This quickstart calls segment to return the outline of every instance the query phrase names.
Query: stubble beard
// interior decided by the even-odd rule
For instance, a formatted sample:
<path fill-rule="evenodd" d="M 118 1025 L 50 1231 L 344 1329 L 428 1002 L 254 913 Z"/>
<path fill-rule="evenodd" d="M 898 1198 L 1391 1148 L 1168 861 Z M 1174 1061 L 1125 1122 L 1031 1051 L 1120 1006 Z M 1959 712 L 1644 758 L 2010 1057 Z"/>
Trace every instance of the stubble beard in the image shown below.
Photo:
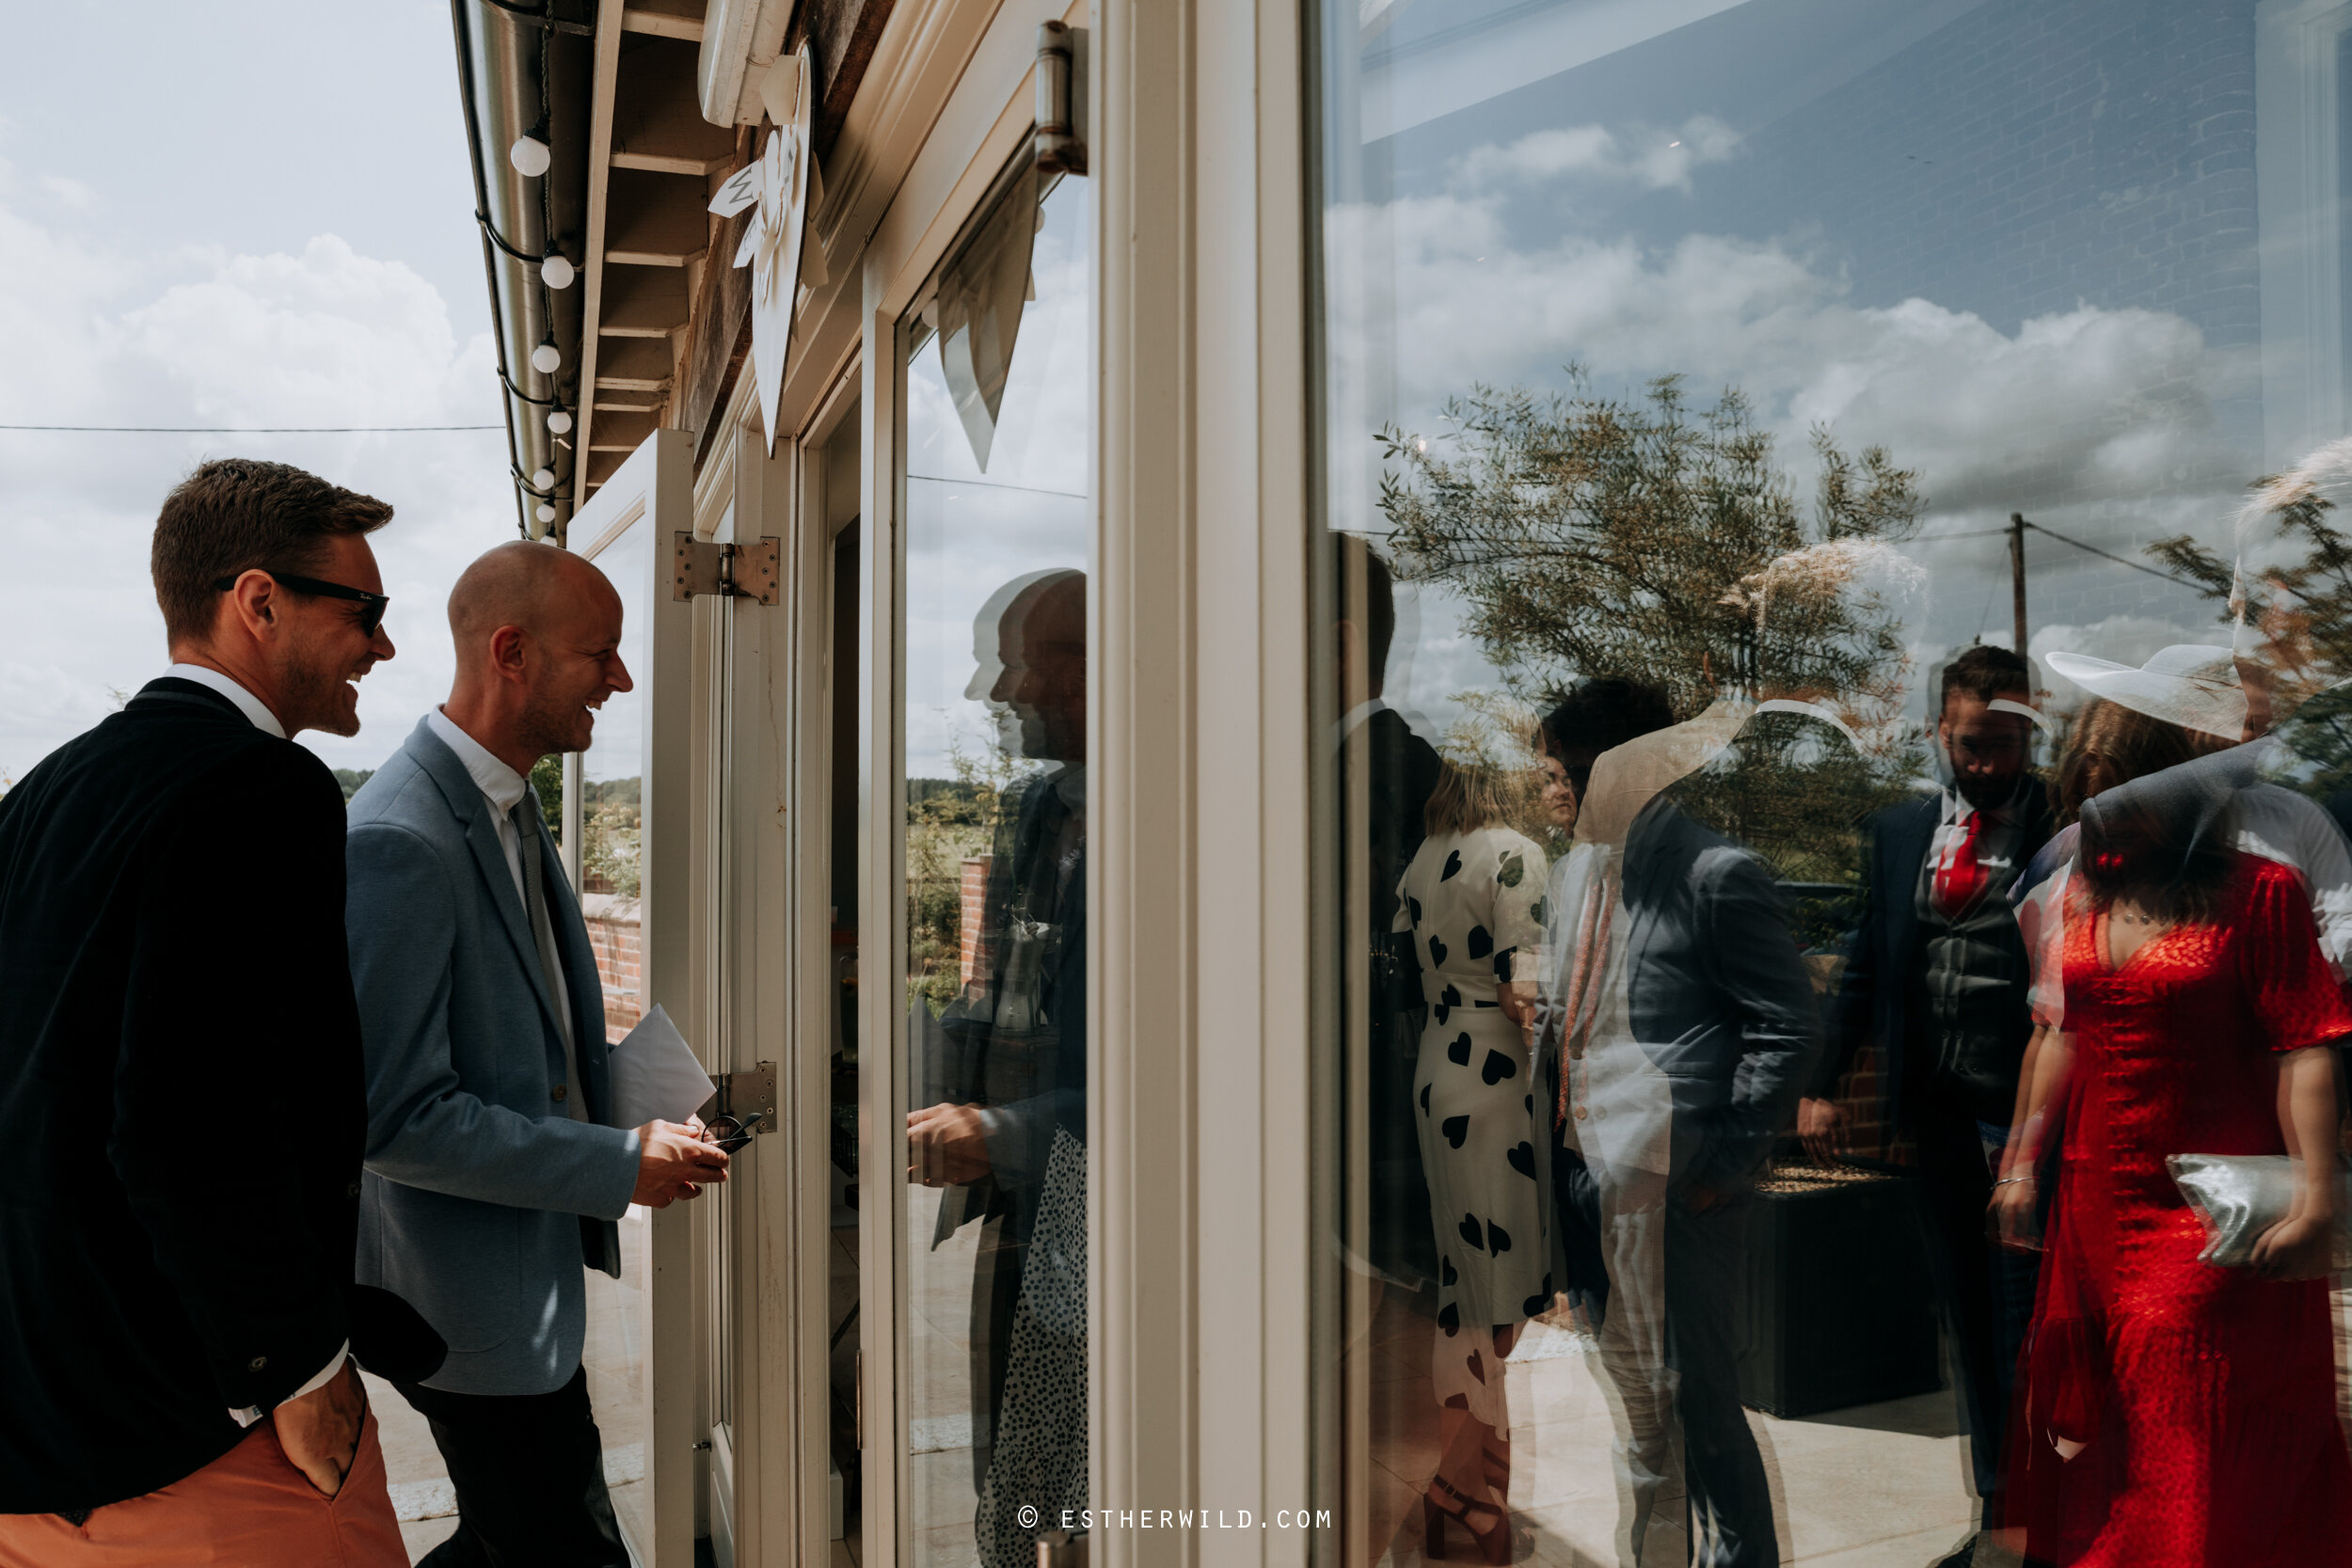
<path fill-rule="evenodd" d="M 338 669 L 323 659 L 312 662 L 296 662 L 287 671 L 282 698 L 290 721 L 290 730 L 316 729 L 328 734 L 346 736 L 358 734 L 361 728 L 355 703 L 344 687 L 351 674 L 347 668 Z"/>

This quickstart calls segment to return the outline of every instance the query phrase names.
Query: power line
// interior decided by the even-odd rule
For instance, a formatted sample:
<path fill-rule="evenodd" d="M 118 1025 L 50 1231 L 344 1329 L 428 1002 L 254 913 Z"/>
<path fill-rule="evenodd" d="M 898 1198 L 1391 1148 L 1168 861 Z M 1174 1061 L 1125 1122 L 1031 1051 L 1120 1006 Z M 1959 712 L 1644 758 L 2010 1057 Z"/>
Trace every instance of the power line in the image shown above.
<path fill-rule="evenodd" d="M 2083 551 L 2178 585 L 2197 590 L 2201 585 L 2153 566 L 2122 557 L 2048 529 L 2026 519 L 2022 526 Z"/>
<path fill-rule="evenodd" d="M 358 427 L 147 427 L 29 424 L 0 424 L 0 431 L 64 433 L 185 434 L 349 434 L 503 431 L 503 424 L 428 425 Z"/>
<path fill-rule="evenodd" d="M 2200 589 L 2201 585 L 2155 567 L 2120 556 L 2052 530 L 2027 519 L 2024 523 L 2025 528 L 2078 549 L 2183 587 Z M 1918 542 L 1923 544 L 2006 535 L 2012 531 L 2006 528 L 1922 536 Z"/>

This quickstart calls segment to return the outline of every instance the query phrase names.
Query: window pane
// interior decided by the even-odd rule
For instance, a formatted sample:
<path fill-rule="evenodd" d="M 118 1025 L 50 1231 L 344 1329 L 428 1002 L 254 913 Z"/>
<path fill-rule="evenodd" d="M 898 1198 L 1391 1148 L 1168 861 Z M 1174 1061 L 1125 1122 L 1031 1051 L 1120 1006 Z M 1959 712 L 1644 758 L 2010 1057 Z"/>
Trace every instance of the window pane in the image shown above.
<path fill-rule="evenodd" d="M 2277 1231 L 2299 1283 L 2212 1263 L 2169 1159 L 2336 1145 L 2352 627 L 2336 514 L 2344 436 L 2346 5 L 1882 0 L 1616 6 L 1323 0 L 1315 84 L 1337 1391 L 1350 1560 L 1533 1548 L 1556 1560 L 1939 1561 L 1979 1530 L 2044 1560 L 2240 1561 L 2332 1550 L 2352 1519 L 2324 1225 Z"/>
<path fill-rule="evenodd" d="M 908 1134 L 914 1177 L 904 1184 L 909 1362 L 904 1370 L 915 1562 L 1029 1568 L 1037 1531 L 1085 1505 L 1085 876 L 1090 308 L 1086 182 L 1068 178 L 1041 197 L 1035 175 L 1017 179 L 943 271 L 905 366 L 904 820 Z"/>
<path fill-rule="evenodd" d="M 639 864 L 644 692 L 643 687 L 609 697 L 597 713 L 591 745 L 580 756 L 580 902 L 602 984 L 608 1040 L 618 1043 L 643 1014 Z M 583 1356 L 605 1450 L 605 1469 L 616 1513 L 633 1542 L 651 1542 L 651 1509 L 645 1451 L 649 1425 L 649 1211 L 632 1205 L 619 1226 L 623 1267 L 618 1280 L 596 1269 L 585 1270 L 589 1326 Z M 642 682 L 649 668 L 644 656 L 651 610 L 646 587 L 653 530 L 641 520 L 592 557 L 620 595 L 623 607 L 622 663 Z"/>

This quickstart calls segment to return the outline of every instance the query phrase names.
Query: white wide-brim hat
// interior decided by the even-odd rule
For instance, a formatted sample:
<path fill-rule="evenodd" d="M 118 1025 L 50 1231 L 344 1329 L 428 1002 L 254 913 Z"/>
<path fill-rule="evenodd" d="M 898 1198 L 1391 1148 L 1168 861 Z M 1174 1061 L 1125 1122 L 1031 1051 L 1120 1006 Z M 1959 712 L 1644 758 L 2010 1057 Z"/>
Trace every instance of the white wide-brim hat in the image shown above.
<path fill-rule="evenodd" d="M 2171 723 L 2235 741 L 2244 737 L 2248 705 L 2231 647 L 2180 643 L 2161 649 L 2137 669 L 2083 654 L 2055 651 L 2044 657 L 2049 667 L 2093 696 Z"/>

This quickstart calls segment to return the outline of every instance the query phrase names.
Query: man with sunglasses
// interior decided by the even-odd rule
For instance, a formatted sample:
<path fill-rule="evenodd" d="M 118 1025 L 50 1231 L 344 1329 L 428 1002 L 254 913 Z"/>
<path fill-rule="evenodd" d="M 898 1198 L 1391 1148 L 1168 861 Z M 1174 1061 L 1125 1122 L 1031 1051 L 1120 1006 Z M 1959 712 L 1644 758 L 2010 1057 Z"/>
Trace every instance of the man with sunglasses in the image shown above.
<path fill-rule="evenodd" d="M 428 1421 L 456 1497 L 459 1526 L 425 1560 L 441 1568 L 548 1561 L 574 1568 L 624 1568 L 628 1560 L 607 1490 L 581 1356 L 587 1323 L 583 1266 L 621 1275 L 618 1219 L 632 1202 L 658 1208 L 724 1178 L 728 1155 L 690 1128 L 659 1120 L 617 1127 L 601 984 L 589 937 L 529 777 L 542 756 L 587 749 L 600 705 L 632 684 L 620 652 L 623 603 L 596 566 L 558 547 L 516 541 L 490 550 L 462 574 L 448 603 L 458 669 L 452 692 L 352 800 L 348 858 L 351 960 L 365 1039 L 370 1132 L 360 1229 L 359 1275 L 413 1300 L 453 1348 L 436 1376 L 398 1383 L 403 1395 Z"/>
<path fill-rule="evenodd" d="M 381 1292 L 355 1288 L 353 1259 L 365 1120 L 359 1026 L 343 942 L 343 805 L 335 779 L 294 734 L 358 731 L 356 682 L 392 653 L 369 534 L 390 519 L 390 506 L 280 464 L 225 459 L 199 467 L 165 501 L 153 535 L 151 569 L 173 663 L 113 716 L 51 754 L 0 801 L 0 1565 L 405 1563 L 374 1427 L 353 1358 L 390 1376 L 428 1375 L 441 1348 L 414 1314 Z"/>

